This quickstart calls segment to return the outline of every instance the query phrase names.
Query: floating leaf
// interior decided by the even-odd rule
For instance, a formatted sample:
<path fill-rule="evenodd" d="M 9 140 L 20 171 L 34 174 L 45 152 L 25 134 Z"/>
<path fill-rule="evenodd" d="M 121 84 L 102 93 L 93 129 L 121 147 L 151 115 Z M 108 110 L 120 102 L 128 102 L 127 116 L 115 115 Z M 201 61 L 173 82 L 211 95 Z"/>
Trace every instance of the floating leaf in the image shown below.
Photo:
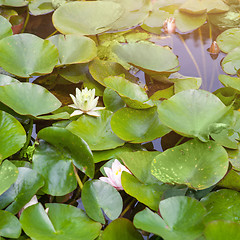
<path fill-rule="evenodd" d="M 105 220 L 102 211 L 103 210 L 106 215 L 112 220 L 118 218 L 121 213 L 123 205 L 122 199 L 121 196 L 116 189 L 109 184 L 101 181 L 99 180 L 93 180 L 85 183 L 82 190 L 82 201 L 85 209 L 89 217 L 96 221 L 100 222 L 105 225 Z"/>
<path fill-rule="evenodd" d="M 8 238 L 19 238 L 19 237 L 21 233 L 21 227 L 20 223 L 17 218 L 12 214 L 9 212 L 0 210 L 0 236 L 2 236 Z"/>
<path fill-rule="evenodd" d="M 72 162 L 79 169 L 87 175 L 92 178 L 94 175 L 94 166 L 92 154 L 88 146 L 85 141 L 68 130 L 63 128 L 53 127 L 49 127 L 41 130 L 38 134 L 38 138 L 42 139 L 61 150 L 65 153 L 66 157 L 65 159 Z"/>
<path fill-rule="evenodd" d="M 26 0 L 0 0 L 0 5 L 10 6 L 15 7 L 20 7 L 28 5 L 28 1 Z"/>
<path fill-rule="evenodd" d="M 164 124 L 175 131 L 185 136 L 192 137 L 198 137 L 202 141 L 207 141 L 209 134 L 209 125 L 213 123 L 218 121 L 229 109 L 214 95 L 209 92 L 202 90 L 186 90 L 178 93 L 169 99 L 162 102 L 158 109 L 159 117 L 163 124 Z"/>
<path fill-rule="evenodd" d="M 212 14 L 217 14 L 229 11 L 229 7 L 224 1 L 220 0 L 204 0 L 202 1 L 204 5 L 205 5 L 207 9 L 207 13 Z"/>
<path fill-rule="evenodd" d="M 237 74 L 237 72 L 240 68 L 240 56 L 239 58 L 240 52 L 240 47 L 237 47 L 228 53 L 226 57 L 225 57 L 221 63 L 223 69 L 225 73 L 233 75 Z"/>
<path fill-rule="evenodd" d="M 18 172 L 19 172 L 16 166 L 9 161 L 7 160 L 0 165 L 0 183 L 1 181 L 0 190 L 0 195 L 4 193 L 16 180 L 18 176 Z"/>
<path fill-rule="evenodd" d="M 219 47 L 223 52 L 228 53 L 234 49 L 240 46 L 240 28 L 232 28 L 225 31 L 218 36 L 216 40 Z"/>
<path fill-rule="evenodd" d="M 104 91 L 103 99 L 106 109 L 111 111 L 114 112 L 125 106 L 125 102 L 122 99 L 115 91 L 110 88 L 106 88 Z"/>
<path fill-rule="evenodd" d="M 25 204 L 27 204 L 40 188 L 44 185 L 44 181 L 42 176 L 35 171 L 31 169 L 23 167 L 20 167 L 19 169 L 18 167 L 19 173 L 18 177 L 15 183 L 5 192 L 0 196 L 0 209 L 6 208 L 5 210 L 10 212 L 14 214 L 14 215 L 18 213 Z"/>
<path fill-rule="evenodd" d="M 219 75 L 219 79 L 224 86 L 233 88 L 234 89 L 238 91 L 240 91 L 240 78 L 236 77 L 232 77 L 227 75 Z"/>
<path fill-rule="evenodd" d="M 52 0 L 34 0 L 30 1 L 28 6 L 29 10 L 30 11 L 32 15 L 40 15 L 48 13 L 53 11 L 54 9 L 52 4 Z"/>
<path fill-rule="evenodd" d="M 48 214 L 44 211 L 44 209 L 40 203 L 39 203 L 25 209 L 21 215 L 20 220 L 23 229 L 25 233 L 33 239 L 38 240 L 64 240 L 69 239 L 90 240 L 94 240 L 100 234 L 101 224 L 93 221 L 87 217 L 83 210 L 77 208 L 73 206 L 69 205 L 53 203 L 49 204 L 45 204 L 48 209 L 49 207 Z"/>
<path fill-rule="evenodd" d="M 181 145 L 167 150 L 160 154 L 153 160 L 152 167 L 152 173 L 155 177 L 161 181 L 166 183 L 179 184 L 185 184 L 190 187 L 199 190 L 207 188 L 212 186 L 222 179 L 226 173 L 228 168 L 228 158 L 227 153 L 224 148 L 212 141 L 205 143 L 200 142 L 196 139 L 187 142 Z"/>
<path fill-rule="evenodd" d="M 235 222 L 238 222 L 240 218 L 240 193 L 236 191 L 226 189 L 222 189 L 215 192 L 210 193 L 205 197 L 201 199 L 201 203 L 204 205 L 207 210 L 207 213 L 204 218 L 204 222 L 208 223 L 209 222 L 216 220 L 227 220 Z"/>
<path fill-rule="evenodd" d="M 56 29 L 60 32 L 64 34 L 69 34 L 78 33 L 84 35 L 93 35 L 104 32 L 110 29 L 114 23 L 122 14 L 123 10 L 120 4 L 114 2 L 106 1 L 107 2 L 101 1 L 94 1 L 92 2 L 72 2 L 63 5 L 56 10 L 53 15 L 53 23 Z"/>
<path fill-rule="evenodd" d="M 35 84 L 29 83 L 16 83 L 18 84 L 13 84 L 2 86 L 0 88 L 0 101 L 6 105 L 11 108 L 16 112 L 22 115 L 28 115 L 37 116 L 43 114 L 49 113 L 57 109 L 61 106 L 61 102 L 52 94 L 46 89 L 41 86 Z"/>
<path fill-rule="evenodd" d="M 35 74 L 35 75 L 51 73 L 54 67 L 57 64 L 58 54 L 57 48 L 53 44 L 46 40 L 44 40 L 32 34 L 24 33 L 22 34 L 18 34 L 5 38 L 0 41 L 0 49 L 1 53 L 0 58 L 0 66 L 7 71 L 13 74 L 18 76 L 27 78 Z"/>
<path fill-rule="evenodd" d="M 1 74 L 0 75 L 0 86 L 2 86 L 14 83 L 20 83 L 20 81 L 18 81 L 18 80 L 7 75 Z"/>
<path fill-rule="evenodd" d="M 84 115 L 80 117 L 76 121 L 72 121 L 67 127 L 67 129 L 71 131 L 71 132 L 84 139 L 88 144 L 91 150 L 104 150 L 111 149 L 115 148 L 124 144 L 124 141 L 117 137 L 113 131 L 112 131 L 110 123 L 112 116 L 112 112 L 105 110 L 101 111 L 100 112 L 101 116 L 99 117 L 94 117 L 86 115 Z"/>
<path fill-rule="evenodd" d="M 206 240 L 225 240 L 240 239 L 240 224 L 235 222 L 223 221 L 216 221 L 209 223 L 206 227 L 203 234 L 206 236 Z"/>
<path fill-rule="evenodd" d="M 206 13 L 207 9 L 203 2 L 204 1 L 198 0 L 188 0 L 184 2 L 185 3 L 181 5 L 179 9 L 182 12 L 195 15 L 200 15 Z"/>
<path fill-rule="evenodd" d="M 20 123 L 12 116 L 6 112 L 0 111 L 0 164 L 3 159 L 4 159 L 10 156 L 20 150 L 23 146 L 26 140 L 26 134 L 24 129 Z"/>
<path fill-rule="evenodd" d="M 165 239 L 171 239 L 179 240 L 183 239 L 187 240 L 191 240 L 195 239 L 201 235 L 204 227 L 202 223 L 203 218 L 206 211 L 200 202 L 195 199 L 183 196 L 178 196 L 166 199 L 160 202 L 159 206 L 159 210 L 161 214 L 162 219 L 158 214 L 154 213 L 148 209 L 146 209 L 136 214 L 134 218 L 134 223 L 135 227 L 139 228 L 145 231 L 153 233 L 162 237 Z"/>
<path fill-rule="evenodd" d="M 0 34 L 0 39 L 10 36 L 13 34 L 12 31 L 11 26 L 12 28 L 12 26 L 9 21 L 5 18 L 1 16 L 0 17 L 0 23 L 1 27 Z"/>
<path fill-rule="evenodd" d="M 91 39 L 87 37 L 75 34 L 64 35 L 58 34 L 49 38 L 48 40 L 54 44 L 57 48 L 59 52 L 59 59 L 58 66 L 69 64 L 80 63 L 85 63 L 90 61 L 97 56 L 97 48 L 95 42 Z"/>
<path fill-rule="evenodd" d="M 111 122 L 112 129 L 117 136 L 126 141 L 134 143 L 141 143 L 153 140 L 163 136 L 171 130 L 160 122 L 157 112 L 156 107 L 152 108 L 140 110 L 128 108 L 123 108 L 114 113 Z"/>
<path fill-rule="evenodd" d="M 124 239 L 139 240 L 143 240 L 143 238 L 140 233 L 136 230 L 131 222 L 127 219 L 123 218 L 119 218 L 109 224 L 102 234 L 102 240 L 120 240 Z"/>
<path fill-rule="evenodd" d="M 115 45 L 112 49 L 117 56 L 124 61 L 133 65 L 139 68 L 153 72 L 167 72 L 172 70 L 176 68 L 179 63 L 177 58 L 169 48 L 163 47 L 145 42 L 139 42 L 135 43 L 130 43 L 123 45 Z"/>

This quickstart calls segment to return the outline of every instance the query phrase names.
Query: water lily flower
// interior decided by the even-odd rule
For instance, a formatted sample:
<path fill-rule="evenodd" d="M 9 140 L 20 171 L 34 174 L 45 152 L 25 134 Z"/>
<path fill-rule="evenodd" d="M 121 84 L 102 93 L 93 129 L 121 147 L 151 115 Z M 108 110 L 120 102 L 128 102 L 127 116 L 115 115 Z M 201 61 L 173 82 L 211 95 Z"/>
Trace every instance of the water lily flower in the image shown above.
<path fill-rule="evenodd" d="M 108 177 L 101 177 L 99 178 L 100 180 L 110 184 L 111 185 L 118 190 L 123 190 L 123 188 L 121 182 L 121 175 L 123 171 L 125 171 L 131 174 L 131 172 L 123 165 L 122 165 L 116 158 L 112 164 L 112 168 L 104 167 L 104 170 L 107 176 Z"/>
<path fill-rule="evenodd" d="M 220 50 L 220 49 L 216 41 L 213 41 L 209 49 L 209 52 L 212 54 L 219 54 Z"/>
<path fill-rule="evenodd" d="M 100 114 L 96 111 L 101 110 L 106 108 L 102 107 L 96 107 L 98 102 L 99 97 L 96 97 L 95 99 L 95 89 L 90 89 L 89 91 L 87 87 L 81 91 L 77 88 L 76 89 L 76 97 L 74 97 L 71 93 L 70 96 L 74 104 L 68 105 L 68 106 L 73 108 L 76 109 L 70 116 L 70 117 L 83 114 L 84 113 L 85 113 L 92 116 L 100 116 Z"/>
<path fill-rule="evenodd" d="M 171 17 L 169 18 L 168 18 L 164 21 L 163 26 L 163 28 L 164 32 L 170 34 L 175 33 L 176 29 L 175 18 Z"/>

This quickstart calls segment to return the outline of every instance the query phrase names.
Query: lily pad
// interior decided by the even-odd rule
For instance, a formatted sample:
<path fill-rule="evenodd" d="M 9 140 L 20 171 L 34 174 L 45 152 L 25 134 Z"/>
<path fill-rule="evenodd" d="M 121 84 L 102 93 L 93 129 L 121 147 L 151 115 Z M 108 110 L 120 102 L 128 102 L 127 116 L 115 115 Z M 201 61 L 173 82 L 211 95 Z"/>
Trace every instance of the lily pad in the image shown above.
<path fill-rule="evenodd" d="M 2 86 L 14 83 L 19 83 L 21 82 L 16 79 L 7 75 L 1 74 L 0 75 L 0 86 Z"/>
<path fill-rule="evenodd" d="M 20 7 L 28 5 L 28 1 L 26 0 L 0 0 L 0 5 L 10 6 L 15 7 Z"/>
<path fill-rule="evenodd" d="M 101 111 L 99 111 L 101 115 L 100 117 L 91 117 L 93 116 L 84 115 L 80 117 L 76 121 L 72 121 L 67 127 L 68 130 L 85 140 L 89 146 L 91 150 L 104 150 L 116 148 L 116 147 L 124 145 L 124 141 L 117 137 L 113 131 L 112 131 L 110 123 L 112 116 L 112 112 L 105 110 Z"/>
<path fill-rule="evenodd" d="M 142 236 L 133 225 L 132 222 L 127 219 L 123 218 L 119 218 L 109 224 L 102 234 L 102 240 L 121 240 L 125 239 L 125 240 L 129 239 L 134 240 L 143 240 L 143 238 Z"/>
<path fill-rule="evenodd" d="M 161 217 L 156 213 L 154 213 L 148 209 L 146 209 L 136 214 L 134 218 L 134 223 L 135 227 L 139 228 L 145 231 L 153 233 L 162 237 L 165 239 L 174 240 L 172 239 L 179 240 L 185 239 L 186 240 L 191 240 L 195 239 L 201 235 L 204 227 L 202 222 L 204 215 L 206 211 L 202 204 L 195 199 L 183 196 L 179 196 L 166 199 L 160 202 L 159 206 L 159 210 L 162 217 Z"/>
<path fill-rule="evenodd" d="M 25 33 L 21 34 L 18 34 L 11 36 L 5 38 L 0 41 L 0 49 L 1 53 L 0 58 L 0 64 L 2 68 L 11 73 L 18 76 L 27 78 L 31 76 L 31 75 L 35 75 L 51 73 L 58 60 L 58 53 L 57 49 L 53 44 L 46 40 L 44 40 L 32 34 Z"/>
<path fill-rule="evenodd" d="M 18 177 L 15 183 L 5 192 L 0 196 L 0 209 L 6 208 L 5 210 L 10 212 L 14 214 L 14 215 L 18 213 L 25 204 L 27 204 L 40 188 L 44 185 L 44 181 L 42 176 L 35 171 L 31 169 L 23 167 L 20 167 L 19 169 L 18 167 L 19 173 Z"/>
<path fill-rule="evenodd" d="M 61 102 L 52 94 L 46 89 L 41 86 L 35 84 L 29 83 L 16 83 L 18 84 L 13 84 L 2 86 L 0 88 L 0 101 L 12 109 L 16 112 L 22 115 L 28 115 L 37 116 L 43 114 L 49 113 L 57 109 L 61 106 Z"/>
<path fill-rule="evenodd" d="M 240 28 L 232 28 L 225 31 L 218 36 L 216 40 L 219 47 L 223 52 L 228 53 L 234 49 L 240 46 Z"/>
<path fill-rule="evenodd" d="M 3 159 L 4 159 L 10 156 L 20 150 L 23 146 L 26 140 L 26 133 L 24 129 L 20 123 L 12 116 L 6 112 L 0 111 L 0 164 Z"/>
<path fill-rule="evenodd" d="M 109 184 L 101 181 L 99 180 L 93 180 L 85 183 L 82 190 L 82 201 L 87 214 L 90 218 L 103 224 L 105 224 L 105 219 L 103 214 L 102 209 L 107 216 L 107 217 L 113 220 L 117 218 L 118 218 L 121 213 L 123 205 L 122 199 L 121 196 L 116 189 Z"/>
<path fill-rule="evenodd" d="M 206 227 L 203 234 L 206 236 L 206 240 L 225 240 L 240 239 L 240 223 L 225 221 L 216 221 L 209 223 Z"/>
<path fill-rule="evenodd" d="M 187 90 L 178 93 L 169 99 L 162 102 L 158 109 L 159 117 L 163 124 L 174 130 L 182 135 L 190 137 L 198 137 L 202 141 L 207 141 L 209 136 L 209 125 L 218 121 L 229 109 L 216 96 L 209 92 L 202 90 Z"/>
<path fill-rule="evenodd" d="M 24 210 L 20 218 L 21 225 L 25 233 L 33 239 L 38 240 L 64 240 L 69 239 L 90 240 L 94 240 L 100 234 L 101 224 L 93 221 L 87 217 L 83 210 L 82 210 L 70 205 L 60 204 L 54 203 L 50 204 L 46 204 L 47 209 L 49 207 L 48 214 L 44 211 L 44 209 L 40 203 L 31 206 Z"/>
<path fill-rule="evenodd" d="M 0 23 L 1 27 L 0 34 L 0 39 L 2 39 L 6 37 L 11 36 L 13 33 L 11 28 L 12 26 L 9 21 L 5 18 L 1 16 L 0 17 Z"/>
<path fill-rule="evenodd" d="M 53 127 L 49 127 L 41 130 L 38 134 L 38 138 L 42 139 L 46 141 L 60 150 L 61 148 L 67 157 L 64 159 L 72 161 L 75 166 L 87 175 L 92 178 L 94 175 L 94 168 L 93 157 L 91 152 L 88 146 L 84 140 L 72 133 L 68 130 L 64 128 Z"/>
<path fill-rule="evenodd" d="M 169 132 L 170 132 L 170 129 L 161 123 L 158 116 L 156 107 L 140 110 L 128 108 L 123 108 L 114 113 L 113 118 L 112 116 L 111 123 L 112 129 L 117 136 L 126 141 L 134 143 L 141 143 L 153 140 L 163 136 Z"/>
<path fill-rule="evenodd" d="M 116 20 L 118 20 L 123 13 L 123 9 L 120 4 L 114 2 L 106 1 L 77 2 L 72 2 L 63 5 L 56 10 L 53 15 L 53 23 L 56 29 L 60 32 L 64 34 L 69 34 L 78 33 L 84 35 L 93 35 L 104 32 L 110 29 L 113 25 Z"/>
<path fill-rule="evenodd" d="M 169 48 L 163 47 L 145 42 L 137 42 L 135 43 L 130 43 L 123 45 L 114 45 L 112 49 L 115 54 L 122 60 L 135 66 L 144 70 L 148 70 L 152 72 L 167 72 L 172 70 L 176 68 L 179 63 L 177 57 Z"/>
<path fill-rule="evenodd" d="M 240 92 L 240 78 L 236 77 L 232 77 L 227 75 L 219 75 L 219 79 L 224 86 L 233 88 L 234 89 Z"/>
<path fill-rule="evenodd" d="M 217 185 L 217 186 L 238 191 L 240 191 L 240 174 L 239 172 L 234 170 L 235 169 L 231 169 Z"/>
<path fill-rule="evenodd" d="M 193 15 L 185 13 L 179 12 L 181 11 L 176 10 L 174 14 L 174 16 L 176 20 L 176 25 L 178 29 L 182 32 L 188 32 L 196 29 L 203 25 L 206 22 L 207 16 L 206 14 L 197 15 Z"/>
<path fill-rule="evenodd" d="M 155 177 L 161 181 L 167 183 L 176 184 L 185 184 L 191 188 L 201 190 L 212 186 L 222 179 L 226 173 L 229 165 L 227 153 L 223 147 L 212 141 L 205 143 L 200 142 L 196 138 L 181 145 L 167 150 L 160 154 L 153 160 L 152 167 L 152 173 Z"/>
<path fill-rule="evenodd" d="M 226 57 L 225 57 L 221 63 L 223 69 L 225 73 L 233 75 L 237 74 L 237 72 L 240 68 L 240 56 L 239 58 L 240 52 L 240 47 L 237 47 L 228 53 Z"/>
<path fill-rule="evenodd" d="M 204 218 L 204 222 L 208 223 L 215 220 L 226 220 L 236 222 L 238 222 L 240 218 L 240 193 L 236 191 L 227 189 L 222 189 L 215 192 L 210 193 L 205 197 L 201 199 L 201 203 L 204 205 L 207 210 L 207 213 Z"/>
<path fill-rule="evenodd" d="M 33 169 L 41 174 L 45 180 L 45 184 L 41 190 L 45 193 L 49 194 L 53 196 L 62 196 L 71 192 L 77 187 L 77 183 L 76 178 L 74 174 L 74 171 L 71 157 L 68 152 L 41 141 L 39 146 L 35 150 L 33 157 Z"/>
<path fill-rule="evenodd" d="M 9 161 L 7 160 L 0 165 L 0 180 L 1 184 L 0 189 L 0 195 L 4 193 L 7 189 L 9 189 L 12 184 L 17 180 L 18 174 L 19 172 L 17 167 Z"/>
<path fill-rule="evenodd" d="M 223 1 L 221 0 L 202 0 L 203 4 L 207 7 L 207 13 L 210 14 L 216 14 L 223 13 L 229 11 L 230 8 L 229 7 L 225 2 L 224 0 Z"/>
<path fill-rule="evenodd" d="M 8 238 L 17 238 L 20 236 L 21 232 L 21 225 L 17 218 L 12 213 L 5 211 L 0 210 L 0 236 L 2 236 Z"/>
<path fill-rule="evenodd" d="M 54 44 L 57 48 L 59 52 L 59 59 L 58 66 L 69 64 L 80 63 L 85 63 L 90 61 L 97 56 L 97 48 L 95 42 L 91 39 L 87 37 L 75 34 L 64 35 L 58 34 L 49 38 L 48 40 Z"/>
<path fill-rule="evenodd" d="M 200 15 L 206 13 L 207 9 L 203 2 L 204 1 L 198 0 L 187 0 L 180 6 L 179 10 L 182 12 L 194 15 Z"/>
<path fill-rule="evenodd" d="M 35 15 L 40 15 L 48 13 L 53 11 L 54 9 L 52 4 L 52 0 L 34 0 L 30 1 L 28 6 L 29 10 L 32 13 L 30 14 L 37 16 Z"/>

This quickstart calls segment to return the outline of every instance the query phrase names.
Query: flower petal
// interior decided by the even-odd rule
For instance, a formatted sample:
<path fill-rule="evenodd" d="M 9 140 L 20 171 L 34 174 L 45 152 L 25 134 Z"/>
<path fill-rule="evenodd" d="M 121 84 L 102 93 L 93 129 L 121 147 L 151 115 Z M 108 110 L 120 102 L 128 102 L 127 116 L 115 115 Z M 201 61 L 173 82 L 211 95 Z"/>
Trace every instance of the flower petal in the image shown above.
<path fill-rule="evenodd" d="M 86 114 L 97 117 L 100 117 L 100 113 L 93 111 L 89 111 L 87 112 L 86 113 Z"/>
<path fill-rule="evenodd" d="M 71 117 L 83 114 L 84 113 L 80 110 L 76 110 L 69 116 Z"/>

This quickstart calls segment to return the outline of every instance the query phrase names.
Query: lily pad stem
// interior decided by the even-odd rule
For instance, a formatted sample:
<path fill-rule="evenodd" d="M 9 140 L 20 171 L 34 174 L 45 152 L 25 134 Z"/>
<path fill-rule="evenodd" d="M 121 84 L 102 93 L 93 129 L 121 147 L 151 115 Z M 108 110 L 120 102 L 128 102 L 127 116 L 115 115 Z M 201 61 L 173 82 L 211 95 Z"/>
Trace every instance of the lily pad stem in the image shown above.
<path fill-rule="evenodd" d="M 22 27 L 21 33 L 25 33 L 24 32 L 28 23 L 30 15 L 28 10 L 27 13 L 26 20 L 25 20 L 23 28 Z"/>
<path fill-rule="evenodd" d="M 47 39 L 54 35 L 59 31 L 57 30 L 55 31 L 45 38 Z"/>
<path fill-rule="evenodd" d="M 176 142 L 175 146 L 178 146 L 182 141 L 185 137 L 181 137 L 177 143 Z"/>
<path fill-rule="evenodd" d="M 83 186 L 83 184 L 77 172 L 77 170 L 75 166 L 74 165 L 73 163 L 74 174 L 75 172 L 76 179 L 81 190 L 82 190 Z"/>
<path fill-rule="evenodd" d="M 119 217 L 123 217 L 126 213 L 131 207 L 131 206 L 135 203 L 136 199 L 133 199 L 127 206 L 123 211 Z"/>

